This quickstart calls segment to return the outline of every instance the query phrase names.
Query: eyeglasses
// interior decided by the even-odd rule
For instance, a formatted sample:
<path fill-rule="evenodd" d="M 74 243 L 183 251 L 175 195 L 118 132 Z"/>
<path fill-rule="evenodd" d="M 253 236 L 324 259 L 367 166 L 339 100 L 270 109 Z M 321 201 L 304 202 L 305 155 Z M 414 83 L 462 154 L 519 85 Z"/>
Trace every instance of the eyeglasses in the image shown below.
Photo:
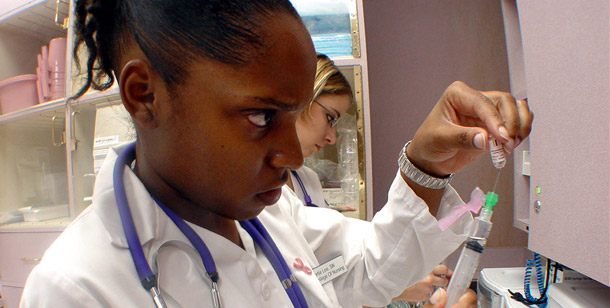
<path fill-rule="evenodd" d="M 327 120 L 330 125 L 331 128 L 334 128 L 336 126 L 339 119 L 339 116 L 337 115 L 333 115 L 336 113 L 329 110 L 329 109 L 317 101 L 315 100 L 312 101 L 316 103 L 325 110 L 327 111 L 326 118 L 327 116 Z"/>

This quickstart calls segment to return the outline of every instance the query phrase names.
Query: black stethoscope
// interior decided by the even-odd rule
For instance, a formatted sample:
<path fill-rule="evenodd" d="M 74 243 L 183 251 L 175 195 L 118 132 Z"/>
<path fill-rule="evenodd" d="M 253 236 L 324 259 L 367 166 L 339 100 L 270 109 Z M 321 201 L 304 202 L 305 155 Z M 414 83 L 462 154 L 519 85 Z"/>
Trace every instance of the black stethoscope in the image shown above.
<path fill-rule="evenodd" d="M 309 194 L 308 194 L 302 181 L 296 171 L 292 170 L 291 171 L 293 175 L 297 181 L 299 185 L 304 196 L 305 205 L 307 206 L 314 207 L 319 207 L 319 206 L 313 203 L 311 198 Z"/>
<path fill-rule="evenodd" d="M 114 190 L 121 221 L 132 258 L 143 287 L 149 291 L 157 308 L 166 308 L 167 306 L 158 287 L 156 274 L 153 274 L 143 252 L 128 204 L 123 178 L 123 170 L 135 160 L 135 142 L 126 145 L 118 156 L 114 166 L 113 175 Z M 246 221 L 240 221 L 240 225 L 247 231 L 256 243 L 262 250 L 274 269 L 290 299 L 295 307 L 308 307 L 305 298 L 288 266 L 270 235 L 258 219 L 254 218 Z M 211 290 L 214 307 L 221 308 L 221 304 L 218 284 L 219 276 L 213 258 L 204 242 L 188 224 L 176 214 L 160 202 L 153 198 L 158 205 L 170 218 L 188 239 L 198 252 L 208 277 L 211 281 Z"/>

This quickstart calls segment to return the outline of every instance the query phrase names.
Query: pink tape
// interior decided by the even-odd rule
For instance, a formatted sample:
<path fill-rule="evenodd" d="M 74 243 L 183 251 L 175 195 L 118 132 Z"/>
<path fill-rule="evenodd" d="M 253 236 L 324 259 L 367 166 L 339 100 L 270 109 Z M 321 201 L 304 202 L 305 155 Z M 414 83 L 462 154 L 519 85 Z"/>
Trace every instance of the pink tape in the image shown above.
<path fill-rule="evenodd" d="M 464 205 L 459 205 L 453 206 L 451 213 L 438 221 L 438 225 L 443 232 L 465 213 L 468 211 L 470 211 L 474 213 L 478 213 L 481 208 L 484 201 L 484 192 L 480 188 L 476 187 L 472 192 L 470 201 Z"/>

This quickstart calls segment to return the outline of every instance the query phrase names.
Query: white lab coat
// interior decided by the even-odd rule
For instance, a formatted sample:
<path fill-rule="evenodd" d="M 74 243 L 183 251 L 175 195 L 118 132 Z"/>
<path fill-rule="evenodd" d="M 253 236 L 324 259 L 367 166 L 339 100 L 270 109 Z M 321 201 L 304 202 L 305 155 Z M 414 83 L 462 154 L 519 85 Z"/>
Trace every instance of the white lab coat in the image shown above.
<path fill-rule="evenodd" d="M 397 176 L 390 190 L 389 201 L 370 223 L 346 218 L 337 212 L 305 207 L 288 187 L 284 187 L 281 198 L 276 205 L 268 207 L 258 216 L 279 248 L 288 265 L 292 266 L 297 257 L 302 259 L 305 265 L 312 268 L 342 254 L 347 271 L 331 283 L 321 284 L 314 274 L 308 275 L 301 269 L 291 267 L 310 307 L 351 307 L 363 305 L 382 306 L 406 287 L 424 277 L 465 239 L 472 218 L 467 214 L 449 229 L 443 232 L 437 227 L 435 218 L 429 214 L 425 203 L 410 190 L 401 177 Z M 22 297 L 21 307 L 154 307 L 151 297 L 142 287 L 134 267 L 126 242 L 116 206 L 112 182 L 112 170 L 117 153 L 111 151 L 101 169 L 95 185 L 93 204 L 77 217 L 51 246 L 28 278 Z M 169 307 L 213 307 L 207 279 L 200 278 L 203 267 L 190 243 L 152 199 L 141 182 L 129 168 L 125 168 L 124 178 L 127 197 L 144 253 L 149 263 L 154 266 L 154 257 L 158 253 L 160 287 Z M 191 225 L 208 247 L 215 261 L 220 278 L 219 285 L 223 307 L 293 307 L 269 262 L 247 233 L 237 223 L 245 251 L 221 236 L 195 225 Z M 446 189 L 442 202 L 458 205 L 461 201 L 453 189 Z M 189 248 L 181 250 L 170 246 L 176 243 Z"/>

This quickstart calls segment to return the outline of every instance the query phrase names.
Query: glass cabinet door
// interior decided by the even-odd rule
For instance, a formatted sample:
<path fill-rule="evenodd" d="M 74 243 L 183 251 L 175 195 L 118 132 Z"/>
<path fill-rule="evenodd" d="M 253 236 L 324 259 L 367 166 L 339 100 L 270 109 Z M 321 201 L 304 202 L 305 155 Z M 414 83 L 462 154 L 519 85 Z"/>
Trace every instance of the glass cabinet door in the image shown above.
<path fill-rule="evenodd" d="M 328 144 L 305 160 L 305 165 L 313 169 L 320 178 L 326 200 L 330 207 L 340 211 L 345 215 L 350 217 L 366 219 L 365 161 L 363 119 L 361 66 L 356 65 L 351 66 L 340 66 L 340 70 L 350 83 L 354 93 L 354 102 L 340 119 L 336 126 L 337 140 L 335 144 Z"/>
<path fill-rule="evenodd" d="M 87 94 L 75 102 L 69 105 L 72 117 L 72 133 L 71 138 L 73 142 L 71 150 L 71 167 L 73 178 L 74 209 L 77 215 L 92 203 L 93 188 L 96 176 L 110 148 L 119 144 L 130 141 L 135 139 L 135 131 L 128 113 L 122 105 L 118 90 L 115 86 L 107 91 Z"/>
<path fill-rule="evenodd" d="M 46 110 L 37 110 L 33 112 L 23 112 L 19 115 L 11 118 L 7 115 L 0 117 L 0 226 L 19 227 L 19 226 L 58 225 L 66 224 L 69 219 L 69 214 L 66 163 L 65 132 L 65 111 L 63 103 Z"/>
<path fill-rule="evenodd" d="M 331 57 L 350 57 L 359 58 L 360 54 L 356 8 L 356 0 L 290 0 L 296 9 L 301 17 L 309 32 L 317 52 L 323 53 Z"/>
<path fill-rule="evenodd" d="M 65 129 L 66 125 L 64 92 L 66 47 L 66 24 L 63 19 L 68 15 L 69 3 L 64 0 L 51 0 L 21 1 L 17 0 L 0 5 L 0 80 L 2 84 L 0 100 L 0 227 L 45 226 L 53 227 L 67 225 L 70 214 L 69 207 L 66 141 Z M 17 84 L 16 80 L 24 81 L 27 76 L 28 83 Z"/>
<path fill-rule="evenodd" d="M 365 159 L 365 155 L 370 154 L 370 142 L 364 137 L 370 134 L 366 128 L 368 124 L 368 75 L 367 71 L 364 25 L 361 14 L 362 0 L 291 0 L 306 26 L 312 38 L 316 51 L 328 55 L 340 69 L 352 86 L 355 102 L 349 109 L 347 113 L 339 122 L 337 128 L 337 143 L 333 145 L 326 145 L 322 150 L 306 160 L 305 164 L 316 171 L 321 179 L 327 202 L 333 207 L 341 211 L 347 216 L 363 219 L 372 219 L 372 198 L 367 198 L 367 191 L 372 194 L 371 178 L 366 174 L 371 168 L 371 162 Z"/>

